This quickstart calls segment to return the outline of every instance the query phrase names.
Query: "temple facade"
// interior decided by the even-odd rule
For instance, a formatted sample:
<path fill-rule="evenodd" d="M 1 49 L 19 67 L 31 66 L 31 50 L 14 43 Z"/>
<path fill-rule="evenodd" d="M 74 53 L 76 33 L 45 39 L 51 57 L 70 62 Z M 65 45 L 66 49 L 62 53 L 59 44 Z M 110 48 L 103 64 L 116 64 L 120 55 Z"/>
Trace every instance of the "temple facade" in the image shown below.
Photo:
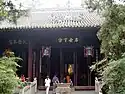
<path fill-rule="evenodd" d="M 100 44 L 96 34 L 99 30 L 101 22 L 101 20 L 99 16 L 95 13 L 90 13 L 81 9 L 73 9 L 67 10 L 63 9 L 57 10 L 52 9 L 50 10 L 44 10 L 30 11 L 28 16 L 20 18 L 17 25 L 15 25 L 5 22 L 0 26 L 0 38 L 1 42 L 0 43 L 0 47 L 1 53 L 6 49 L 8 48 L 15 52 L 16 56 L 19 56 L 24 60 L 18 63 L 22 66 L 17 72 L 18 75 L 24 74 L 26 77 L 30 77 L 32 81 L 33 77 L 37 77 L 38 79 L 38 86 L 40 87 L 44 86 L 44 80 L 47 74 L 52 79 L 55 74 L 59 77 L 60 81 L 67 75 L 70 75 L 74 85 L 77 86 L 92 87 L 94 86 L 94 77 L 95 77 L 94 73 L 90 71 L 90 67 L 92 63 L 98 61 L 100 58 Z"/>

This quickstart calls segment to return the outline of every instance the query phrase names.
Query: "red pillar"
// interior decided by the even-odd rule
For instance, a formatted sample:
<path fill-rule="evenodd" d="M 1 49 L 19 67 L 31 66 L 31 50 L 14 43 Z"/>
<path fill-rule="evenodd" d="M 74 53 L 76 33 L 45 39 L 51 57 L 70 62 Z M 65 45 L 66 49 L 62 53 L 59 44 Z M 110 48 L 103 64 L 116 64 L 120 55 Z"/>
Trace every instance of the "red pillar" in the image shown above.
<path fill-rule="evenodd" d="M 30 79 L 31 81 L 32 77 L 32 46 L 30 41 L 29 40 L 28 49 L 28 76 Z"/>

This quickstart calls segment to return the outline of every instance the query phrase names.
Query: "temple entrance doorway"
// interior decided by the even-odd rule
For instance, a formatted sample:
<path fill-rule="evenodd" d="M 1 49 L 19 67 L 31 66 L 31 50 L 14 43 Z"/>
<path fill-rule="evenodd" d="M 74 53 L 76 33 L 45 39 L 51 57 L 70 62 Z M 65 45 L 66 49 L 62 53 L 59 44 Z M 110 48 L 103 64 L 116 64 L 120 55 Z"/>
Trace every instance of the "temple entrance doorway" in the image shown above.
<path fill-rule="evenodd" d="M 63 75 L 63 77 L 69 76 L 73 83 L 74 85 L 76 81 L 76 76 L 75 78 L 76 74 L 76 49 L 74 48 L 63 48 L 62 51 L 62 56 L 61 54 L 62 58 L 61 56 L 62 62 L 61 60 L 62 64 L 63 65 L 60 65 L 64 67 L 61 67 L 60 71 Z"/>
<path fill-rule="evenodd" d="M 50 62 L 51 62 L 50 67 L 50 78 L 52 79 L 54 75 L 57 75 L 58 79 L 59 77 L 60 82 L 62 82 L 64 77 L 68 76 L 68 74 L 71 78 L 71 79 L 75 85 L 76 79 L 76 60 L 77 62 L 76 57 L 76 50 L 73 48 L 52 48 L 52 50 Z"/>
<path fill-rule="evenodd" d="M 49 75 L 51 80 L 54 76 L 55 75 L 57 75 L 58 79 L 59 77 L 60 82 L 62 82 L 64 77 L 68 76 L 66 75 L 70 76 L 71 79 L 75 87 L 76 86 L 90 86 L 94 85 L 92 79 L 90 79 L 94 77 L 94 75 L 90 73 L 89 66 L 88 62 L 89 63 L 91 63 L 90 61 L 92 58 L 89 59 L 89 58 L 84 57 L 84 51 L 83 47 L 74 48 L 64 47 L 66 48 L 62 47 L 64 48 L 58 47 L 56 48 L 52 47 L 51 50 L 51 55 L 50 57 L 46 57 L 46 56 L 41 58 L 41 62 L 39 66 L 41 68 L 40 71 L 41 72 L 39 77 L 41 77 L 38 79 L 42 79 L 38 81 L 43 81 L 38 85 L 43 86 L 44 86 L 44 81 L 47 75 Z"/>

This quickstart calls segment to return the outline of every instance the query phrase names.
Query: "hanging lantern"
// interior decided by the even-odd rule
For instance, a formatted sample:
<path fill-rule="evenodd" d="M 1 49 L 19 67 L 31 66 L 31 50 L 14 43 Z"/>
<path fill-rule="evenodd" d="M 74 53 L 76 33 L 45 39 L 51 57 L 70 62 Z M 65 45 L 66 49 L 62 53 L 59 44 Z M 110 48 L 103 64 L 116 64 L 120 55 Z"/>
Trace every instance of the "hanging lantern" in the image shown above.
<path fill-rule="evenodd" d="M 42 50 L 42 57 L 46 56 L 50 57 L 51 53 L 51 47 L 50 46 L 48 47 L 44 47 L 43 45 Z"/>
<path fill-rule="evenodd" d="M 84 55 L 85 57 L 92 56 L 93 58 L 94 50 L 93 52 L 93 47 L 85 47 L 84 50 Z"/>

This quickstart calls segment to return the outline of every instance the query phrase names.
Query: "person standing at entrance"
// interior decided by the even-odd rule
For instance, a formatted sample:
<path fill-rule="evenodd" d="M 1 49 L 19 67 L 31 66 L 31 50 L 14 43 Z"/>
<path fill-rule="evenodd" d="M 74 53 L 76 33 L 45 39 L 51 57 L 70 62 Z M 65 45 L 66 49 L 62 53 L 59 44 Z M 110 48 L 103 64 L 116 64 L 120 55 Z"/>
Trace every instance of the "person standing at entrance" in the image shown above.
<path fill-rule="evenodd" d="M 67 83 L 70 83 L 70 76 L 68 75 L 67 74 L 66 79 Z"/>
<path fill-rule="evenodd" d="M 49 92 L 49 91 L 51 80 L 48 75 L 47 78 L 45 80 L 46 94 L 50 93 Z"/>

